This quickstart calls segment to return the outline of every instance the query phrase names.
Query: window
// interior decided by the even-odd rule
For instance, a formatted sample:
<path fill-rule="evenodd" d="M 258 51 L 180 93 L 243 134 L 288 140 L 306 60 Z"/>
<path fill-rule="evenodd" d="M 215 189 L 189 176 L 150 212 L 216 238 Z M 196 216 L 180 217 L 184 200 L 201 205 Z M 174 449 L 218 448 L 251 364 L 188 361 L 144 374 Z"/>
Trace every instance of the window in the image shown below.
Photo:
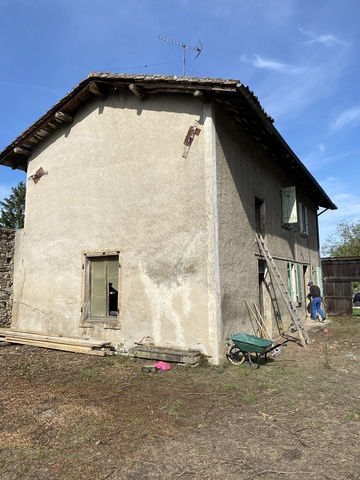
<path fill-rule="evenodd" d="M 319 286 L 321 292 L 323 292 L 323 287 L 322 270 L 321 266 L 312 266 L 312 280 L 315 284 Z"/>
<path fill-rule="evenodd" d="M 294 186 L 281 189 L 282 211 L 282 224 L 287 225 L 293 224 L 298 222 L 297 214 L 296 191 L 295 187 Z"/>
<path fill-rule="evenodd" d="M 265 232 L 266 213 L 265 210 L 265 202 L 261 199 L 257 197 L 255 197 L 255 222 L 256 232 L 264 236 Z"/>
<path fill-rule="evenodd" d="M 308 211 L 306 206 L 301 203 L 299 203 L 299 224 L 300 232 L 306 235 L 310 234 L 309 233 L 308 226 Z"/>
<path fill-rule="evenodd" d="M 119 313 L 119 273 L 120 269 L 119 254 L 94 254 L 85 256 L 85 294 L 84 317 L 85 320 L 117 321 Z"/>
<path fill-rule="evenodd" d="M 288 285 L 289 293 L 293 301 L 299 305 L 301 305 L 303 301 L 303 297 L 302 274 L 302 270 L 300 264 L 290 263 L 290 261 L 287 265 L 288 275 Z"/>

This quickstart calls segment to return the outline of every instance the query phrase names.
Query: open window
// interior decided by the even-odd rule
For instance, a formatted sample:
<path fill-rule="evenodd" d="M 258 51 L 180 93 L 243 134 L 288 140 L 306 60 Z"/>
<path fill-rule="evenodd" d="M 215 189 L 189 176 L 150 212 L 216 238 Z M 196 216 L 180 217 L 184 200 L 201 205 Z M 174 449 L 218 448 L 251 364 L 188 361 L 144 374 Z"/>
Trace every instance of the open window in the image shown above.
<path fill-rule="evenodd" d="M 119 296 L 120 274 L 120 265 L 119 252 L 115 254 L 89 254 L 85 255 L 85 288 L 84 321 L 106 321 L 114 323 L 118 323 L 119 311 Z"/>
<path fill-rule="evenodd" d="M 311 270 L 312 272 L 312 281 L 318 286 L 319 286 L 321 292 L 323 292 L 323 285 L 322 270 L 321 266 L 317 266 L 313 265 Z"/>
<path fill-rule="evenodd" d="M 295 263 L 288 262 L 287 266 L 288 278 L 288 285 L 289 293 L 293 301 L 300 306 L 303 301 L 303 290 L 302 273 L 302 269 L 300 265 Z"/>
<path fill-rule="evenodd" d="M 255 197 L 255 222 L 256 232 L 262 235 L 263 236 L 265 235 L 266 213 L 265 206 L 265 202 L 261 199 L 257 197 Z"/>
<path fill-rule="evenodd" d="M 303 234 L 308 236 L 309 232 L 308 225 L 308 211 L 307 207 L 303 204 L 299 202 L 299 224 L 300 232 Z"/>

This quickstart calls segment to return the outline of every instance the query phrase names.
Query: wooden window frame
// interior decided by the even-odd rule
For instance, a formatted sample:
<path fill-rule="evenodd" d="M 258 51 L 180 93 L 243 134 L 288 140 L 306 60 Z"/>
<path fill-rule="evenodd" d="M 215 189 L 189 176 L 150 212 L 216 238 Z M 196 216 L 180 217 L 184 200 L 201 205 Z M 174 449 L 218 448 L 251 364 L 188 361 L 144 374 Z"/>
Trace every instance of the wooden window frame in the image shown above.
<path fill-rule="evenodd" d="M 120 307 L 121 303 L 121 256 L 119 251 L 108 251 L 104 252 L 86 252 L 83 257 L 84 283 L 84 298 L 82 310 L 82 326 L 86 327 L 96 324 L 103 324 L 107 328 L 120 328 L 120 315 L 121 311 Z M 105 260 L 116 257 L 118 261 L 118 291 L 117 312 L 117 316 L 111 316 L 110 314 L 102 316 L 91 315 L 91 268 L 93 259 L 101 259 Z M 106 305 L 106 310 L 108 310 L 108 302 Z M 109 296 L 105 301 L 109 302 Z"/>
<path fill-rule="evenodd" d="M 303 235 L 309 236 L 308 214 L 308 210 L 307 206 L 300 202 L 299 203 L 299 225 L 300 233 Z"/>
<path fill-rule="evenodd" d="M 287 262 L 288 282 L 288 287 L 289 293 L 293 301 L 299 305 L 297 306 L 301 306 L 304 300 L 303 284 L 302 277 L 302 269 L 301 265 L 293 262 Z"/>

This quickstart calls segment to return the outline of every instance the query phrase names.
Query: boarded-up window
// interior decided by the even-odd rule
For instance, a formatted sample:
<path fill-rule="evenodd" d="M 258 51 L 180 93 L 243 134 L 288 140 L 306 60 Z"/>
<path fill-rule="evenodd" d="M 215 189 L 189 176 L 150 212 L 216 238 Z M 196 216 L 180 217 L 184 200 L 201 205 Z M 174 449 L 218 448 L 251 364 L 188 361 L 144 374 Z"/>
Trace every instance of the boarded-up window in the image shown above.
<path fill-rule="evenodd" d="M 291 187 L 286 187 L 281 189 L 282 209 L 282 222 L 284 225 L 297 223 L 298 220 L 297 215 L 296 191 L 295 186 L 294 185 Z"/>

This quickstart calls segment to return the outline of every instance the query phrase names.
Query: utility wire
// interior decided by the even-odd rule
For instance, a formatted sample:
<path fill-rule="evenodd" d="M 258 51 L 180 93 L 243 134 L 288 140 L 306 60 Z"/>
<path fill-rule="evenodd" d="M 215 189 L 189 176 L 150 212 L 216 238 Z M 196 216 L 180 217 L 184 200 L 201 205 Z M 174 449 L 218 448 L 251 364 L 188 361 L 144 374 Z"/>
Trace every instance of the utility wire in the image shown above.
<path fill-rule="evenodd" d="M 129 67 L 122 67 L 114 69 L 105 69 L 105 71 L 109 70 L 118 71 L 131 70 L 140 68 L 144 68 L 161 65 L 165 65 L 175 63 L 180 63 L 179 59 L 175 61 L 165 62 L 153 64 L 149 64 L 137 66 Z"/>

